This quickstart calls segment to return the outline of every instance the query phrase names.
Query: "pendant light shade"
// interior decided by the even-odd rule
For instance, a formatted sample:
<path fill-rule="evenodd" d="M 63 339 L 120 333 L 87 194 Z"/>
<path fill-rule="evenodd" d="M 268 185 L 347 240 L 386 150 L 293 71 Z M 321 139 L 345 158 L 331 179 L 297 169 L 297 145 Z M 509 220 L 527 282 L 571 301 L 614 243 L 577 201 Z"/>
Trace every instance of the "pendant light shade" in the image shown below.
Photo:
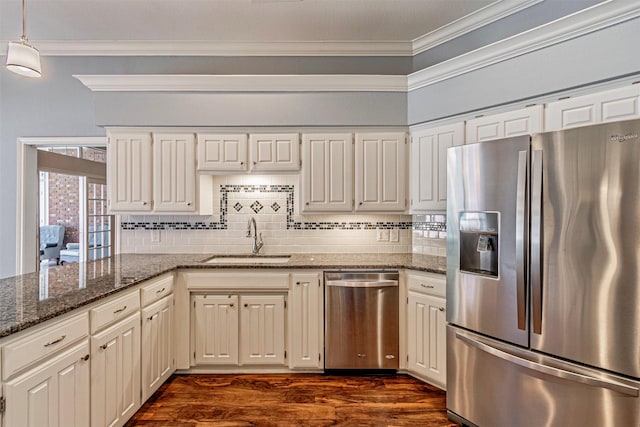
<path fill-rule="evenodd" d="M 38 50 L 24 41 L 12 41 L 14 42 L 9 42 L 7 51 L 6 64 L 7 69 L 17 74 L 29 77 L 41 77 L 41 69 L 40 56 Z"/>
<path fill-rule="evenodd" d="M 26 0 L 22 0 L 22 36 L 20 41 L 13 41 L 8 43 L 6 62 L 7 69 L 17 74 L 29 77 L 41 77 L 41 67 L 39 51 L 34 47 L 29 44 L 26 34 Z"/>

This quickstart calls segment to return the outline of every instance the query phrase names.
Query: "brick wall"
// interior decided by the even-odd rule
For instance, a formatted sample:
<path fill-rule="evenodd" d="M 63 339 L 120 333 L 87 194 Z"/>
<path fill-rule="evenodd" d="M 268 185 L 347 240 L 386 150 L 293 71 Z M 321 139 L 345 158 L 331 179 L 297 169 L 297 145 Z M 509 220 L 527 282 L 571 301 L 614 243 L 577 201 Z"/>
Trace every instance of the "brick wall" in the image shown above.
<path fill-rule="evenodd" d="M 65 226 L 65 234 L 63 244 L 79 241 L 79 223 L 80 219 L 79 214 L 80 205 L 79 194 L 79 177 L 75 176 L 53 173 L 49 173 L 49 224 L 56 224 Z"/>
<path fill-rule="evenodd" d="M 79 180 L 78 176 L 53 173 L 49 173 L 49 213 L 48 224 L 56 224 L 65 226 L 65 234 L 63 244 L 74 242 L 79 242 L 80 203 Z M 88 147 L 82 147 L 82 158 L 99 162 L 106 163 L 106 150 L 98 150 Z M 80 157 L 79 148 L 74 148 L 67 147 L 50 150 L 53 152 L 74 157 Z"/>

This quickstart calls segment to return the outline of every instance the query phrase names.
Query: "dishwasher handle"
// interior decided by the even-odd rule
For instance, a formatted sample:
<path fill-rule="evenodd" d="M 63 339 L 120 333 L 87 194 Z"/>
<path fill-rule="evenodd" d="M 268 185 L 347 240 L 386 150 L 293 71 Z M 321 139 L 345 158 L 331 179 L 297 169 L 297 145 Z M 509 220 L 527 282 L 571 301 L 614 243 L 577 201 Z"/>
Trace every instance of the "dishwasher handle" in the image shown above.
<path fill-rule="evenodd" d="M 371 288 L 394 287 L 398 287 L 398 281 L 393 280 L 371 281 L 345 280 L 336 280 L 334 281 L 327 281 L 326 284 L 327 287 L 333 287 L 356 288 Z"/>

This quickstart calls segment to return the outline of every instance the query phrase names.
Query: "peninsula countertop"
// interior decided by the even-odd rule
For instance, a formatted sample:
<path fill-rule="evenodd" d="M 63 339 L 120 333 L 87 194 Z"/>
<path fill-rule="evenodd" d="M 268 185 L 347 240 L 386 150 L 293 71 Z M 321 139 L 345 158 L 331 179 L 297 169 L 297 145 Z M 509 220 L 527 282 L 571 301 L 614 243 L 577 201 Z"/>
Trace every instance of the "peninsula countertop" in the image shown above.
<path fill-rule="evenodd" d="M 63 266 L 0 280 L 0 338 L 7 336 L 116 293 L 150 279 L 179 268 L 190 269 L 314 269 L 322 270 L 339 269 L 409 269 L 444 274 L 446 270 L 446 258 L 419 254 L 292 254 L 288 262 L 271 264 L 261 262 L 260 257 L 255 257 L 255 262 L 239 264 L 220 262 L 213 264 L 205 263 L 216 254 L 122 254 L 112 257 L 84 263 L 71 263 Z"/>

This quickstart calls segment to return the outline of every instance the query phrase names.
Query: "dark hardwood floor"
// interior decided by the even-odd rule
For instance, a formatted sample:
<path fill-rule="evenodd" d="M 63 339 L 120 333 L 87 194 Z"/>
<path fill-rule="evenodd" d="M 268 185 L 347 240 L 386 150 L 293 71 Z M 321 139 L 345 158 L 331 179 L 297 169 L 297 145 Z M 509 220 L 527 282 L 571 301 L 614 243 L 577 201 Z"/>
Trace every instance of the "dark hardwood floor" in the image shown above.
<path fill-rule="evenodd" d="M 406 375 L 339 376 L 315 374 L 207 375 L 173 375 L 134 416 L 125 426 L 174 426 L 178 427 L 233 426 L 431 426 L 456 426 L 446 419 L 445 392 Z"/>

